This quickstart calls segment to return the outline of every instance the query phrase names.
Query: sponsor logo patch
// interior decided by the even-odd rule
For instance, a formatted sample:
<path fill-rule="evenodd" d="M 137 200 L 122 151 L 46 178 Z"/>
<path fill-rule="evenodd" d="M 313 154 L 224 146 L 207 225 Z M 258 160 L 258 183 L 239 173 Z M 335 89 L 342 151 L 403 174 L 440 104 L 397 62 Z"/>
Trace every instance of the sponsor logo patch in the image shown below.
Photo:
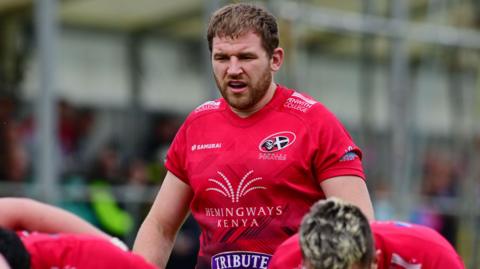
<path fill-rule="evenodd" d="M 211 143 L 207 144 L 193 144 L 191 148 L 192 151 L 204 150 L 215 149 L 219 149 L 223 146 L 222 145 L 221 143 Z"/>
<path fill-rule="evenodd" d="M 344 154 L 340 160 L 341 162 L 346 161 L 352 161 L 359 157 L 358 156 L 355 152 L 346 152 L 348 153 Z"/>
<path fill-rule="evenodd" d="M 218 177 L 208 178 L 209 187 L 205 189 L 208 192 L 218 193 L 212 195 L 220 195 L 225 197 L 224 207 L 208 207 L 204 208 L 204 215 L 209 218 L 212 218 L 212 222 L 216 223 L 217 228 L 259 227 L 261 222 L 258 217 L 269 218 L 283 215 L 284 209 L 281 205 L 261 206 L 250 206 L 245 204 L 255 200 L 255 192 L 266 190 L 268 188 L 262 185 L 263 178 L 254 175 L 254 171 L 250 170 L 239 180 L 232 181 L 223 173 L 217 170 Z M 218 267 L 221 268 L 231 268 L 229 267 Z M 239 185 L 234 185 L 237 181 Z"/>
<path fill-rule="evenodd" d="M 262 180 L 262 177 L 257 177 L 251 176 L 253 170 L 248 171 L 242 178 L 238 186 L 234 189 L 232 184 L 230 181 L 222 172 L 218 171 L 217 172 L 220 176 L 222 180 L 220 180 L 209 178 L 208 181 L 213 183 L 214 187 L 207 188 L 206 191 L 212 191 L 217 192 L 224 196 L 228 198 L 234 203 L 238 203 L 241 197 L 242 197 L 249 193 L 249 192 L 261 189 L 266 189 L 266 187 L 253 184 L 258 181 Z"/>
<path fill-rule="evenodd" d="M 287 160 L 287 156 L 286 154 L 270 153 L 259 153 L 258 159 L 261 160 L 270 160 L 279 161 L 283 161 Z"/>
<path fill-rule="evenodd" d="M 317 102 L 303 95 L 298 93 L 294 93 L 290 98 L 288 98 L 284 104 L 284 107 L 297 110 L 305 113 L 306 112 Z"/>
<path fill-rule="evenodd" d="M 211 260 L 211 268 L 214 269 L 266 269 L 271 256 L 267 254 L 263 253 L 251 252 L 246 252 L 235 251 L 231 252 L 225 252 L 214 255 Z"/>
<path fill-rule="evenodd" d="M 196 113 L 203 111 L 210 110 L 215 110 L 219 108 L 220 106 L 220 102 L 218 101 L 208 101 L 204 103 L 196 108 L 194 111 Z"/>
<path fill-rule="evenodd" d="M 345 153 L 340 160 L 340 162 L 348 161 L 352 161 L 360 157 L 358 155 L 354 150 L 354 147 L 352 146 L 348 146 L 346 150 L 345 148 Z"/>
<path fill-rule="evenodd" d="M 261 141 L 258 147 L 261 152 L 270 153 L 274 152 L 279 151 L 291 145 L 295 142 L 296 137 L 294 133 L 288 131 L 285 131 L 281 132 L 275 133 L 267 137 Z"/>

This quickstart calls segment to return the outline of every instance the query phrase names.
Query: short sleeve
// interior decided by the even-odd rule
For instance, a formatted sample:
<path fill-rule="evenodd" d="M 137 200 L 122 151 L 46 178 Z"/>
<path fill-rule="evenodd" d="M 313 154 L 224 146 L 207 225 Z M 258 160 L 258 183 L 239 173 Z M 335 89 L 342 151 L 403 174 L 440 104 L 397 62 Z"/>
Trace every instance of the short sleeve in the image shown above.
<path fill-rule="evenodd" d="M 365 177 L 361 161 L 362 157 L 362 153 L 359 147 L 357 147 L 348 132 L 338 119 L 327 109 L 322 107 L 322 109 L 318 123 L 313 125 L 313 141 L 318 142 L 318 147 L 313 162 L 316 178 L 320 182 L 333 177 L 344 176 L 358 176 L 365 180 Z"/>
<path fill-rule="evenodd" d="M 177 133 L 168 151 L 166 156 L 165 165 L 166 169 L 172 173 L 176 176 L 181 180 L 188 184 L 188 176 L 186 170 L 186 138 L 187 122 L 185 122 L 180 128 Z"/>

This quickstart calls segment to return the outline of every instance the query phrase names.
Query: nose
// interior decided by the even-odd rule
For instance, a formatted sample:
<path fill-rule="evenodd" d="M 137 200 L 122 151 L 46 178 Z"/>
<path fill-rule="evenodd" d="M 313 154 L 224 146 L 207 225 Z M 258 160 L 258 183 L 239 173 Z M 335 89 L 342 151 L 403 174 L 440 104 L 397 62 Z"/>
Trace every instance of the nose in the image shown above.
<path fill-rule="evenodd" d="M 227 70 L 227 74 L 233 76 L 241 74 L 243 70 L 242 69 L 241 65 L 237 57 L 231 57 Z"/>

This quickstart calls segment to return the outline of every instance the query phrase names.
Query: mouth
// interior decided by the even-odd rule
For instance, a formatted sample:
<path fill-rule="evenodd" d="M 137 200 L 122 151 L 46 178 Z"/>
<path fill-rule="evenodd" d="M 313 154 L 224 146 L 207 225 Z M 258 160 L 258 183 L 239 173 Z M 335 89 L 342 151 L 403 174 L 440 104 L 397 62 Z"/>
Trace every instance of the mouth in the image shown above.
<path fill-rule="evenodd" d="M 233 93 L 241 93 L 245 91 L 246 91 L 247 85 L 245 82 L 239 81 L 229 81 L 227 85 Z"/>

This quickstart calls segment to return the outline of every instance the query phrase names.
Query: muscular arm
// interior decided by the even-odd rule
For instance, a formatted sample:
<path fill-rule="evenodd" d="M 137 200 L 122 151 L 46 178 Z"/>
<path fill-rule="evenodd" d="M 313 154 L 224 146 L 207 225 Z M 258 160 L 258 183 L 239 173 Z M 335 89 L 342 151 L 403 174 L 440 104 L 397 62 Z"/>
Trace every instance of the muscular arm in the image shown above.
<path fill-rule="evenodd" d="M 96 235 L 101 237 L 110 238 L 108 235 L 81 218 L 67 211 L 41 202 L 26 198 L 0 198 L 0 226 L 16 230 L 25 230 L 42 232 L 47 233 L 76 233 Z"/>
<path fill-rule="evenodd" d="M 367 187 L 364 180 L 362 178 L 355 176 L 343 176 L 339 177 L 335 177 L 325 180 L 320 184 L 327 198 L 333 196 L 358 206 L 370 221 L 374 220 L 374 212 Z"/>
<path fill-rule="evenodd" d="M 133 251 L 141 255 L 148 261 L 164 269 L 172 250 L 176 235 L 180 227 L 187 216 L 189 211 L 189 205 L 193 195 L 191 188 L 169 171 L 166 176 L 158 194 L 151 208 L 149 213 L 142 224 L 139 230 L 133 247 Z"/>

